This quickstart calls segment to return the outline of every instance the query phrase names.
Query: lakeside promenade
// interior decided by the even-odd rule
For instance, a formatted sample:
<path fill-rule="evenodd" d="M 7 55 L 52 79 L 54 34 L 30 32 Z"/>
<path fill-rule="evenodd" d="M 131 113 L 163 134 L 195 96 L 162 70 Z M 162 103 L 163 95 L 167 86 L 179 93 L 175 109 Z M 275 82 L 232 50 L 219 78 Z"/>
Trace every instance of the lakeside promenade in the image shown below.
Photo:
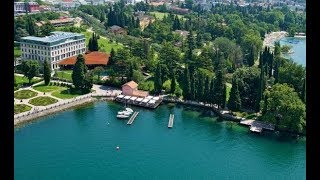
<path fill-rule="evenodd" d="M 94 92 L 84 95 L 69 99 L 63 99 L 55 98 L 60 100 L 53 104 L 45 106 L 32 106 L 32 109 L 29 111 L 21 113 L 14 115 L 14 126 L 33 120 L 37 118 L 52 114 L 58 112 L 74 107 L 96 101 L 100 98 L 110 100 L 114 100 L 118 95 L 122 93 L 122 91 L 117 89 L 113 89 L 113 88 L 100 85 L 94 85 L 93 88 Z M 202 102 L 190 101 L 185 101 L 180 99 L 174 98 L 168 98 L 167 96 L 163 96 L 163 101 L 166 102 L 178 103 L 186 105 L 190 105 L 194 106 L 207 108 L 211 110 L 220 117 L 226 120 L 233 121 L 240 123 L 246 121 L 247 119 L 240 117 L 234 116 L 230 111 L 218 108 L 217 104 L 207 104 Z M 244 124 L 250 126 L 250 130 L 254 132 L 260 132 L 264 129 L 270 130 L 264 126 L 260 126 L 258 120 L 256 123 Z M 35 91 L 32 87 L 27 87 L 22 89 L 27 89 Z M 16 99 L 16 103 L 20 103 Z M 22 101 L 21 103 L 25 103 L 27 102 Z M 258 131 L 253 131 L 258 128 Z M 272 127 L 271 131 L 275 130 Z M 250 121 L 256 121 L 255 119 Z M 259 125 L 253 125 L 257 123 Z M 52 96 L 49 94 L 50 98 Z"/>
<path fill-rule="evenodd" d="M 102 97 L 102 99 L 106 99 L 113 100 L 117 95 L 121 94 L 121 90 L 116 89 L 100 85 L 93 85 L 93 89 L 94 91 L 95 92 L 84 95 L 79 96 L 69 99 L 60 99 L 56 97 L 51 96 L 50 93 L 46 93 L 46 95 L 41 95 L 44 93 L 35 90 L 31 87 L 22 88 L 19 90 L 31 90 L 39 93 L 37 94 L 40 94 L 36 97 L 42 96 L 46 96 L 54 98 L 58 100 L 58 102 L 56 103 L 45 106 L 35 106 L 28 103 L 28 100 L 22 100 L 22 102 L 19 100 L 15 99 L 15 103 L 18 104 L 27 104 L 27 105 L 32 107 L 31 111 L 24 112 L 17 114 L 14 115 L 14 126 L 16 126 L 25 122 L 31 121 L 37 118 L 41 117 L 68 109 L 74 107 L 92 102 L 97 101 L 97 97 Z"/>

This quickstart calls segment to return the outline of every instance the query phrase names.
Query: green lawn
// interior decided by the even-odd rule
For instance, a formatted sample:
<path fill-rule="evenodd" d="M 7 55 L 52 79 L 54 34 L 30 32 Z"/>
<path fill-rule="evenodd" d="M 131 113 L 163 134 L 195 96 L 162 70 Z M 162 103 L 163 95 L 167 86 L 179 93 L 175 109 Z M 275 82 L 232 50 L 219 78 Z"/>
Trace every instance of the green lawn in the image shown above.
<path fill-rule="evenodd" d="M 20 48 L 18 47 L 14 47 L 14 56 L 15 58 L 20 57 L 22 53 L 21 52 Z"/>
<path fill-rule="evenodd" d="M 165 15 L 168 17 L 169 13 L 155 12 L 150 12 L 150 14 L 155 15 L 157 19 L 158 19 L 162 20 Z M 182 15 L 178 15 L 179 19 L 182 17 L 185 17 Z"/>
<path fill-rule="evenodd" d="M 46 86 L 44 84 L 38 85 L 32 88 L 38 91 L 45 92 L 59 91 L 67 89 L 66 87 L 56 86 Z"/>
<path fill-rule="evenodd" d="M 65 90 L 57 91 L 52 92 L 52 93 L 51 95 L 61 99 L 68 99 L 76 97 L 82 94 L 72 93 L 67 90 L 69 89 L 63 89 Z"/>
<path fill-rule="evenodd" d="M 230 92 L 231 90 L 232 84 L 228 83 L 226 83 L 226 101 L 228 101 L 230 96 Z"/>
<path fill-rule="evenodd" d="M 30 90 L 21 90 L 19 91 L 18 91 L 14 93 L 14 97 L 17 99 L 28 99 L 36 96 L 38 93 Z"/>
<path fill-rule="evenodd" d="M 124 46 L 120 43 L 116 44 L 118 43 L 111 42 L 110 44 L 110 39 L 106 38 L 99 37 L 101 38 L 98 41 L 99 47 L 103 48 L 104 49 L 106 53 L 110 53 L 111 52 L 111 48 L 114 48 L 112 49 L 116 50 L 123 47 Z M 86 45 L 88 45 L 89 41 L 89 40 L 92 36 L 92 33 L 87 31 L 86 32 L 82 32 L 83 35 L 84 33 L 86 40 Z"/>
<path fill-rule="evenodd" d="M 72 81 L 72 70 L 60 70 L 62 71 L 57 71 L 57 77 L 64 79 L 66 79 Z"/>
<path fill-rule="evenodd" d="M 70 92 L 67 87 L 57 86 L 46 86 L 42 84 L 43 85 L 39 85 L 35 87 L 34 88 L 34 89 L 42 92 L 51 92 L 51 95 L 58 98 L 63 99 L 68 99 L 76 97 L 82 94 Z"/>
<path fill-rule="evenodd" d="M 24 104 L 15 104 L 14 107 L 14 114 L 18 114 L 24 112 L 29 111 L 33 108 L 32 107 Z"/>
<path fill-rule="evenodd" d="M 17 85 L 23 84 L 24 83 L 28 83 L 29 82 L 28 78 L 22 76 L 14 75 L 16 80 Z M 34 78 L 31 80 L 31 84 L 38 82 L 39 82 L 39 79 L 38 78 Z"/>
<path fill-rule="evenodd" d="M 55 99 L 50 97 L 44 96 L 42 97 L 37 97 L 30 100 L 29 101 L 30 104 L 37 106 L 45 106 L 56 103 L 57 102 L 59 101 Z"/>

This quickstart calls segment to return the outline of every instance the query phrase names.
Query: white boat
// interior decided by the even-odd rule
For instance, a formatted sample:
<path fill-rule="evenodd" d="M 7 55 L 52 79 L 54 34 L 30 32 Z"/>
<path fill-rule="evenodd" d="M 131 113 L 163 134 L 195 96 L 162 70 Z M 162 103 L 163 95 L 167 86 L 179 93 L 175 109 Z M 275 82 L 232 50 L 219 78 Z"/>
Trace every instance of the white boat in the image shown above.
<path fill-rule="evenodd" d="M 130 108 L 126 108 L 125 107 L 126 111 L 133 113 L 133 110 Z"/>
<path fill-rule="evenodd" d="M 119 110 L 118 115 L 127 115 L 128 116 L 132 114 L 132 112 L 124 111 L 120 111 Z"/>
<path fill-rule="evenodd" d="M 130 116 L 124 115 L 119 115 L 119 113 L 116 117 L 121 119 L 125 119 L 129 117 Z"/>

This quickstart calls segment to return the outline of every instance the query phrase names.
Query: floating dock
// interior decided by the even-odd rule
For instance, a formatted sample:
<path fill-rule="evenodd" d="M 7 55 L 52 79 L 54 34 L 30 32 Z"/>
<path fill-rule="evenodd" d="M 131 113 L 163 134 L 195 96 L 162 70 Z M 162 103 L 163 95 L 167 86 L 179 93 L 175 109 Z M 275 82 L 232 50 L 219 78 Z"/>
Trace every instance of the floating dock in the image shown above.
<path fill-rule="evenodd" d="M 119 95 L 114 99 L 118 102 L 126 104 L 138 106 L 148 108 L 154 109 L 158 107 L 161 103 L 163 99 L 161 96 L 149 96 L 142 98 L 143 97 L 127 96 L 123 95 Z"/>
<path fill-rule="evenodd" d="M 171 113 L 169 117 L 168 128 L 172 128 L 173 126 L 174 119 L 174 115 L 172 114 Z"/>
<path fill-rule="evenodd" d="M 127 125 L 131 125 L 139 113 L 140 112 L 134 112 L 134 113 L 130 118 L 127 123 Z"/>
<path fill-rule="evenodd" d="M 262 129 L 273 131 L 275 129 L 275 125 L 270 123 L 254 120 L 243 120 L 239 122 L 241 123 L 240 124 L 248 126 L 250 126 L 250 131 L 258 133 L 260 133 L 264 130 Z"/>

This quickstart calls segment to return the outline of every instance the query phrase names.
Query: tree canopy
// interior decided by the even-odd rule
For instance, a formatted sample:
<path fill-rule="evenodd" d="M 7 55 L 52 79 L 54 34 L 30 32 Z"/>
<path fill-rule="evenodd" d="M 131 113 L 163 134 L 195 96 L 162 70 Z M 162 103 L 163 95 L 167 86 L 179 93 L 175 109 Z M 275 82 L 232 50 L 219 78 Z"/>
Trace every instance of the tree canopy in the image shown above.
<path fill-rule="evenodd" d="M 305 128 L 306 124 L 306 120 L 305 105 L 301 100 L 296 92 L 291 87 L 286 84 L 276 84 L 271 88 L 266 90 L 264 94 L 266 102 L 261 103 L 265 103 L 264 110 L 265 114 L 262 116 L 262 120 L 270 122 L 275 124 L 280 129 L 288 130 L 294 132 L 302 132 Z"/>
<path fill-rule="evenodd" d="M 28 78 L 29 82 L 30 85 L 31 83 L 32 78 L 39 74 L 39 70 L 40 66 L 38 62 L 39 61 L 33 60 L 26 60 L 22 61 L 22 69 L 24 76 Z"/>

